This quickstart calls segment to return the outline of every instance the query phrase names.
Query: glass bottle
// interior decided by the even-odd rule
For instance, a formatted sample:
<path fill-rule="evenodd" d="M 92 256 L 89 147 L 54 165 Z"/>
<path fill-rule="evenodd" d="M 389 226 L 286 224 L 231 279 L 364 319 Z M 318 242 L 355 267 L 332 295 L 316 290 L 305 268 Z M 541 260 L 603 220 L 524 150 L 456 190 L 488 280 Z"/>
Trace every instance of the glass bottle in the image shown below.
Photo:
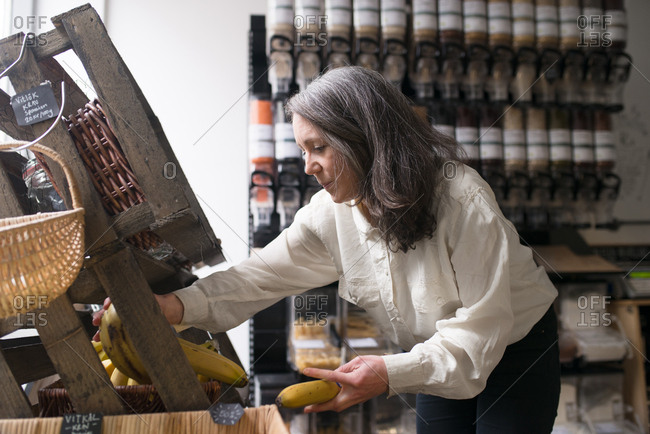
<path fill-rule="evenodd" d="M 512 27 L 511 8 L 510 1 L 498 0 L 488 0 L 487 8 L 488 20 L 488 38 L 490 47 L 504 46 L 508 47 L 512 45 Z"/>
<path fill-rule="evenodd" d="M 463 35 L 463 27 L 462 2 L 457 0 L 438 0 L 438 23 L 440 43 L 443 44 L 450 43 L 462 45 L 464 40 Z"/>
<path fill-rule="evenodd" d="M 558 7 L 557 0 L 535 0 L 536 44 L 537 48 L 540 52 L 545 49 L 557 49 L 559 46 L 559 28 Z"/>
<path fill-rule="evenodd" d="M 558 14 L 559 22 L 559 34 L 560 40 L 559 44 L 561 50 L 577 49 L 580 41 L 579 28 L 577 24 L 578 17 L 581 15 L 580 0 L 559 0 Z"/>
<path fill-rule="evenodd" d="M 30 213 L 65 211 L 66 207 L 64 202 L 56 190 L 48 174 L 38 159 L 34 157 L 26 161 L 22 176 L 27 188 L 27 196 L 30 208 Z"/>
<path fill-rule="evenodd" d="M 534 17 L 535 11 L 534 0 L 512 0 L 511 6 L 512 26 L 512 31 L 513 39 L 512 44 L 514 49 L 517 50 L 520 48 L 535 48 L 535 21 Z"/>
<path fill-rule="evenodd" d="M 353 14 L 355 49 L 355 64 L 379 71 L 380 68 L 379 59 L 379 33 L 380 29 L 379 6 L 379 0 L 355 0 L 353 3 Z"/>
<path fill-rule="evenodd" d="M 486 0 L 463 0 L 463 28 L 465 45 L 467 46 L 475 44 L 483 45 L 487 45 L 488 41 L 487 14 L 487 5 Z"/>

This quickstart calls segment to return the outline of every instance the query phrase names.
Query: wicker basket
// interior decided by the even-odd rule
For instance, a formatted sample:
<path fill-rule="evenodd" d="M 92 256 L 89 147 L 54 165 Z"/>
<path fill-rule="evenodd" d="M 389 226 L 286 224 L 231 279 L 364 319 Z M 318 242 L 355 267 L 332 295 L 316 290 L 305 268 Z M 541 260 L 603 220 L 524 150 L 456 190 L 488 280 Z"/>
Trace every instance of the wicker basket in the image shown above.
<path fill-rule="evenodd" d="M 83 109 L 79 109 L 77 113 L 63 118 L 96 190 L 101 197 L 103 205 L 110 215 L 117 215 L 127 210 L 134 205 L 145 202 L 146 198 L 137 178 L 125 156 L 121 146 L 106 117 L 101 104 L 97 99 L 87 103 Z M 167 263 L 177 268 L 191 269 L 191 263 L 166 243 L 160 236 L 149 230 L 145 230 L 126 238 L 127 242 L 142 250 L 164 258 Z"/>
<path fill-rule="evenodd" d="M 121 399 L 128 414 L 158 413 L 166 411 L 165 407 L 163 402 L 153 385 L 136 385 L 132 386 L 116 386 L 115 389 Z M 39 417 L 55 417 L 67 414 L 76 413 L 71 402 L 67 391 L 59 380 L 51 385 L 38 391 L 39 409 Z M 219 399 L 221 390 L 221 383 L 216 381 L 201 382 L 202 387 L 209 399 L 212 404 Z"/>
<path fill-rule="evenodd" d="M 35 143 L 30 149 L 48 156 L 62 167 L 69 185 L 72 202 L 72 209 L 65 211 L 50 212 L 0 219 L 0 316 L 7 317 L 36 308 L 46 307 L 52 300 L 66 291 L 76 278 L 84 261 L 84 210 L 81 205 L 80 194 L 72 172 L 59 154 L 47 147 Z M 24 143 L 0 144 L 0 150 L 14 148 Z"/>

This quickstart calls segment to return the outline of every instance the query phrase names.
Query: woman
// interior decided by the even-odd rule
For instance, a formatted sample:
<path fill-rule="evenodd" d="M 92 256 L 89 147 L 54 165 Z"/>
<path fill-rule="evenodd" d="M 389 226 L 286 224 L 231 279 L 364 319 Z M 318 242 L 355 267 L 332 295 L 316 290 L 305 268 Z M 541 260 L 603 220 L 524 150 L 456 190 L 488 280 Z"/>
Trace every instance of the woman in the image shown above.
<path fill-rule="evenodd" d="M 169 322 L 191 324 L 212 331 L 228 330 L 284 297 L 339 281 L 339 296 L 369 311 L 385 335 L 405 351 L 394 355 L 358 357 L 334 371 L 306 368 L 303 374 L 338 382 L 343 387 L 337 397 L 327 403 L 306 407 L 305 412 L 340 410 L 382 394 L 416 393 L 418 432 L 454 433 L 471 432 L 551 432 L 559 397 L 559 368 L 555 317 L 551 305 L 557 294 L 542 268 L 535 265 L 530 249 L 521 245 L 514 227 L 503 216 L 487 183 L 472 169 L 458 162 L 456 141 L 435 131 L 415 114 L 405 97 L 378 73 L 358 67 L 344 67 L 327 72 L 287 103 L 297 143 L 303 151 L 306 174 L 313 175 L 324 188 L 296 214 L 294 223 L 257 254 L 226 271 L 215 273 L 158 300 Z"/>

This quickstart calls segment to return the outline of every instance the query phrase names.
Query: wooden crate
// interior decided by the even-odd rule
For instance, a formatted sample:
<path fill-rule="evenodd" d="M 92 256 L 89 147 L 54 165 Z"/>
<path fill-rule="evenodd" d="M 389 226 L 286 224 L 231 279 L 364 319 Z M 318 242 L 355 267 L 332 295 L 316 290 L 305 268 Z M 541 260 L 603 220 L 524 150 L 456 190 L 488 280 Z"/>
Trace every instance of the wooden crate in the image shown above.
<path fill-rule="evenodd" d="M 137 178 L 147 200 L 115 216 L 107 213 L 70 135 L 61 122 L 40 142 L 57 151 L 69 165 L 77 180 L 86 214 L 86 249 L 82 271 L 67 293 L 32 313 L 48 319 L 45 323 L 37 323 L 36 328 L 53 367 L 60 376 L 77 411 L 83 413 L 123 414 L 125 410 L 110 382 L 73 307 L 73 303 L 101 303 L 106 295 L 110 296 L 150 376 L 168 411 L 190 411 L 206 409 L 210 404 L 153 296 L 152 287 L 168 291 L 186 286 L 194 276 L 154 259 L 123 241 L 127 238 L 144 230 L 152 230 L 193 263 L 210 265 L 223 261 L 219 240 L 215 236 L 175 156 L 159 122 L 123 60 L 112 43 L 99 16 L 90 5 L 84 5 L 52 18 L 56 29 L 38 36 L 39 44 L 27 47 L 21 60 L 11 69 L 8 76 L 16 92 L 27 90 L 47 80 L 52 82 L 56 97 L 60 98 L 59 82 L 66 82 L 66 102 L 64 113 L 74 113 L 88 102 L 87 97 L 53 57 L 72 49 L 85 69 L 129 164 Z M 32 411 L 10 365 L 0 351 L 0 418 L 31 417 Z M 49 126 L 49 121 L 26 127 L 18 126 L 10 108 L 8 95 L 0 90 L 0 128 L 16 139 L 30 140 L 41 135 Z M 17 216 L 25 213 L 9 174 L 0 162 L 0 218 Z M 0 41 L 0 68 L 6 68 L 18 58 L 25 35 L 17 34 Z M 69 191 L 61 169 L 52 163 L 53 178 L 69 200 Z M 10 318 L 0 321 L 0 336 L 10 332 L 23 322 Z M 231 345 L 221 345 L 225 355 L 239 362 Z M 175 177 L 165 177 L 165 167 L 171 164 L 176 168 Z"/>
<path fill-rule="evenodd" d="M 244 414 L 238 423 L 232 426 L 216 425 L 207 411 L 166 413 L 137 415 L 103 416 L 103 434 L 157 434 L 165 432 L 203 434 L 211 433 L 216 434 L 290 434 L 283 421 L 276 406 L 263 406 L 261 407 L 244 409 Z M 61 432 L 62 418 L 23 419 L 12 419 L 0 420 L 0 432 L 6 434 L 32 432 L 37 432 L 43 434 L 57 434 Z"/>

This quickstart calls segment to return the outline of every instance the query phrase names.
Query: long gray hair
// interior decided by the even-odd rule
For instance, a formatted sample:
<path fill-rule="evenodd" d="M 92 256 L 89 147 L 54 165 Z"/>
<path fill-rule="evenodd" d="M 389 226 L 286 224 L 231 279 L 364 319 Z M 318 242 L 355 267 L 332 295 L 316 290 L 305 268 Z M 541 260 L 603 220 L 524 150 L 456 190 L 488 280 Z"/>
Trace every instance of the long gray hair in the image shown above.
<path fill-rule="evenodd" d="M 421 239 L 432 235 L 437 225 L 432 206 L 445 161 L 459 161 L 458 145 L 454 139 L 438 132 L 416 114 L 405 96 L 379 73 L 363 67 L 351 66 L 332 69 L 318 77 L 303 91 L 290 98 L 287 104 L 288 115 L 298 114 L 313 125 L 326 143 L 333 147 L 342 162 L 359 180 L 355 201 L 361 201 L 369 212 L 372 224 L 380 229 L 391 249 L 405 252 Z"/>

